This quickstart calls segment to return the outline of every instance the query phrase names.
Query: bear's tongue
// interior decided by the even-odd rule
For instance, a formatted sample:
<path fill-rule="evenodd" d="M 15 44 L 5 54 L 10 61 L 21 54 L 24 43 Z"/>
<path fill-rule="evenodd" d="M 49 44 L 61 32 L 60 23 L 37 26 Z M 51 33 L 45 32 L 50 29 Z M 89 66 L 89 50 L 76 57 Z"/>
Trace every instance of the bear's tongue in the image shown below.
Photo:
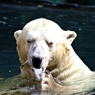
<path fill-rule="evenodd" d="M 39 68 L 41 69 L 34 68 L 33 69 L 38 80 L 41 80 L 42 75 L 45 70 L 46 69 Z"/>

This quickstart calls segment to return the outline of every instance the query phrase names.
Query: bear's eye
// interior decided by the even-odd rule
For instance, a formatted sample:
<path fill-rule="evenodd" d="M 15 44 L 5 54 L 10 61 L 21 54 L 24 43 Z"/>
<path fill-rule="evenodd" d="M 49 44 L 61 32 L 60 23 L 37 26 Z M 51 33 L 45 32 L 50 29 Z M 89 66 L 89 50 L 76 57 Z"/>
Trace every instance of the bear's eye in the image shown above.
<path fill-rule="evenodd" d="M 36 40 L 32 39 L 34 40 L 27 39 L 27 43 L 32 43 Z"/>
<path fill-rule="evenodd" d="M 50 42 L 46 41 L 46 43 L 49 47 L 53 45 L 53 42 Z"/>

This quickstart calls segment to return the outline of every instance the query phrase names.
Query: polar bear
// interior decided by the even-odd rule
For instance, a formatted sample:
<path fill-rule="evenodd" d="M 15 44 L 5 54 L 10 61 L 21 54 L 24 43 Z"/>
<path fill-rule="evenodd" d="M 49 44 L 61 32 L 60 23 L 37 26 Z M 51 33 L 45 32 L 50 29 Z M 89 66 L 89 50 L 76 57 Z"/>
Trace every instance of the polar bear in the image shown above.
<path fill-rule="evenodd" d="M 83 62 L 78 56 L 75 52 L 71 45 L 77 35 L 74 31 L 66 31 L 61 29 L 59 25 L 52 21 L 47 19 L 41 18 L 34 20 L 26 24 L 22 30 L 19 30 L 14 33 L 14 36 L 16 40 L 17 46 L 17 50 L 21 64 L 21 74 L 23 77 L 27 77 L 31 76 L 33 77 L 37 77 L 38 80 L 41 80 L 42 90 L 55 90 L 64 91 L 68 89 L 70 89 L 73 87 L 67 87 L 60 84 L 55 80 L 54 79 L 54 78 L 59 80 L 60 82 L 65 83 L 72 81 L 75 81 L 83 79 L 92 75 L 93 73 Z"/>

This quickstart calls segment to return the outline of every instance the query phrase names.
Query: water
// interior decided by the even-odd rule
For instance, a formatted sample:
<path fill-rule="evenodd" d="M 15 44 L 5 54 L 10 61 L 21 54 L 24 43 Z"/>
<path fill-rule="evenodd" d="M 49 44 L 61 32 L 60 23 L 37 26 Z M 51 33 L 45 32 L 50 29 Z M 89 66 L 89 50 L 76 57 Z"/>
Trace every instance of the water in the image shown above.
<path fill-rule="evenodd" d="M 13 36 L 14 32 L 19 29 L 22 29 L 25 24 L 30 21 L 34 19 L 42 17 L 45 18 L 50 19 L 54 21 L 60 25 L 64 30 L 75 30 L 78 35 L 78 36 L 75 41 L 74 40 L 73 46 L 76 52 L 85 63 L 91 70 L 95 70 L 95 11 L 94 7 L 93 10 L 85 9 L 86 10 L 78 9 L 68 9 L 54 8 L 44 7 L 40 8 L 36 6 L 17 5 L 4 4 L 0 4 L 0 77 L 7 78 L 14 76 L 20 73 L 20 64 L 18 56 L 16 50 L 16 44 L 15 40 Z"/>

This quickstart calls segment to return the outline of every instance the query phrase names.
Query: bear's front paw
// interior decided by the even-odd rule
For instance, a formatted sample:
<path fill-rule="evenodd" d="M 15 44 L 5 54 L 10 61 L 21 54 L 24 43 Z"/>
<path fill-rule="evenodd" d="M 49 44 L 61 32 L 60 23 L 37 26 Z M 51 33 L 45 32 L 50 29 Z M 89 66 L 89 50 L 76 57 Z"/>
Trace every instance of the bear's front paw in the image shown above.
<path fill-rule="evenodd" d="M 42 90 L 54 90 L 56 86 L 54 85 L 56 84 L 51 74 L 47 74 L 46 71 L 44 74 L 43 72 L 41 85 L 42 86 Z"/>

